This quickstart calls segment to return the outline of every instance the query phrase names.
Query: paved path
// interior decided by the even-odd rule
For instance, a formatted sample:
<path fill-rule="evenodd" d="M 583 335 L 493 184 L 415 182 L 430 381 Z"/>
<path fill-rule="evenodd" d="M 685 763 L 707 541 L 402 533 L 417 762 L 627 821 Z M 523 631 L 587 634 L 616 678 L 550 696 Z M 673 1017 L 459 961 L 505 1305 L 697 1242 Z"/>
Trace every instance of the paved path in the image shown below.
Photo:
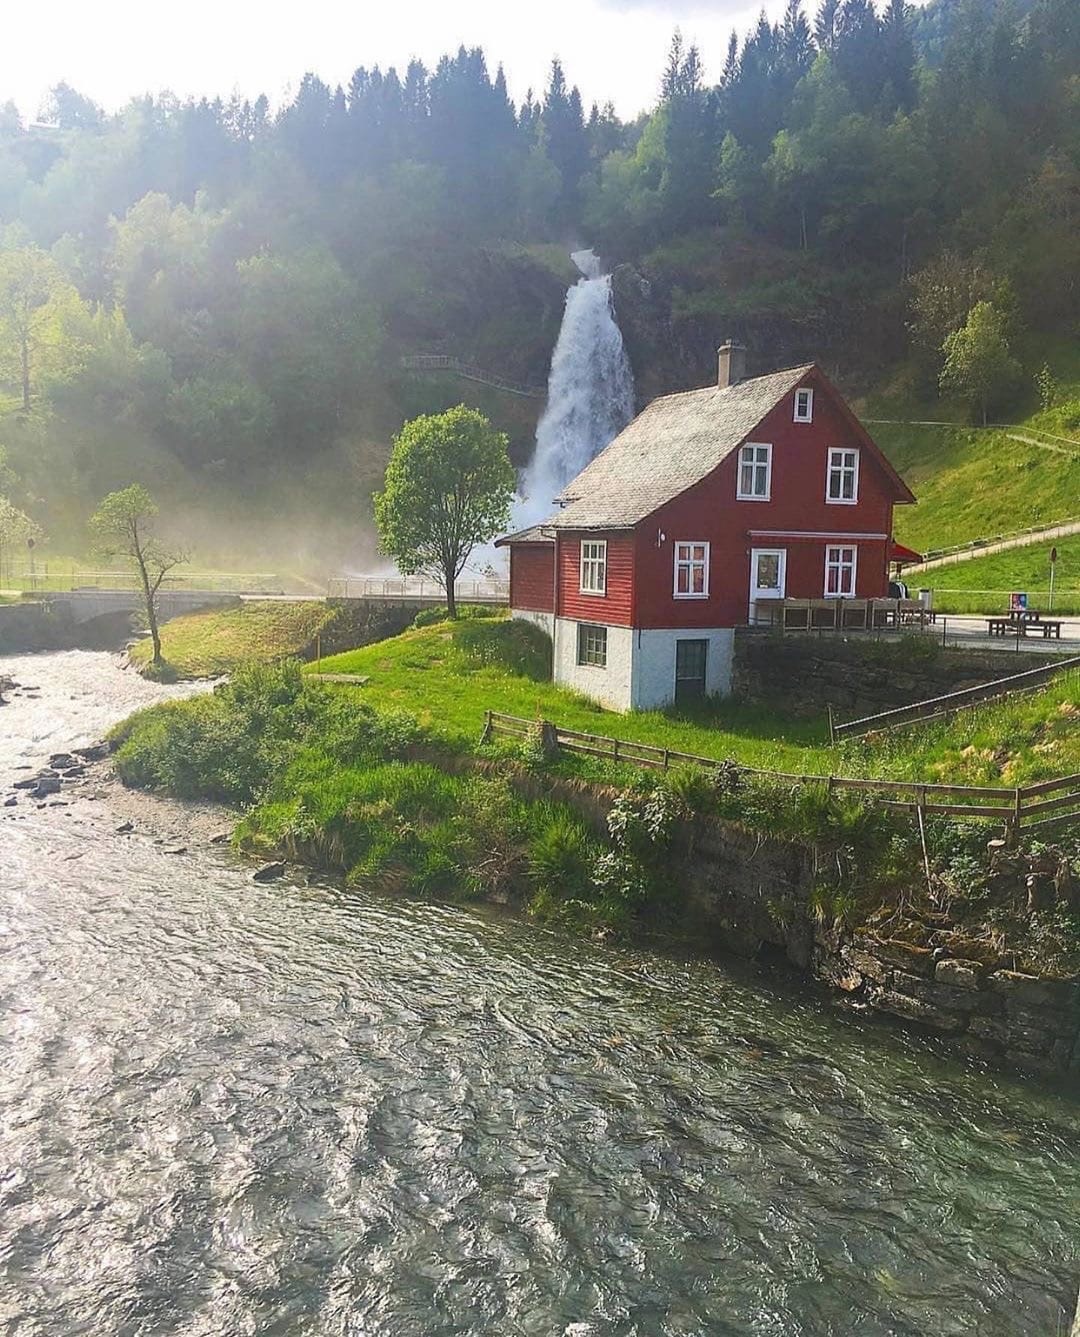
<path fill-rule="evenodd" d="M 938 612 L 938 622 L 927 630 L 932 635 L 935 625 L 940 639 L 943 634 L 948 645 L 961 644 L 966 648 L 981 648 L 1017 653 L 1060 654 L 1064 656 L 1080 655 L 1080 617 L 1061 617 L 1062 627 L 1061 640 L 1030 636 L 1019 638 L 990 637 L 987 633 L 987 615 L 952 615 Z"/>
<path fill-rule="evenodd" d="M 1003 551 L 1027 546 L 1080 533 L 1080 518 L 991 542 L 917 564 L 904 567 L 904 580 L 910 575 L 918 575 L 969 560 Z"/>

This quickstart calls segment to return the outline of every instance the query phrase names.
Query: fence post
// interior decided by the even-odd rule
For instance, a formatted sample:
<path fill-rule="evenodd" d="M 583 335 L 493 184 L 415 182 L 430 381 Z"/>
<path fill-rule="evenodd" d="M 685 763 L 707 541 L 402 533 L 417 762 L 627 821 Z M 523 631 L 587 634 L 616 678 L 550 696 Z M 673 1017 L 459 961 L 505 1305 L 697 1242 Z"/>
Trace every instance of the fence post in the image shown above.
<path fill-rule="evenodd" d="M 1006 839 L 1010 846 L 1015 847 L 1019 842 L 1022 811 L 1022 790 L 1020 786 L 1016 786 L 1014 792 L 1014 811 L 1010 829 L 1010 823 L 1006 821 Z"/>
<path fill-rule="evenodd" d="M 493 730 L 492 711 L 489 709 L 485 711 L 485 722 L 481 737 L 481 744 L 486 743 L 490 738 Z"/>
<path fill-rule="evenodd" d="M 830 741 L 830 745 L 835 745 L 835 729 L 833 709 L 831 703 L 827 704 L 828 714 L 829 729 Z"/>

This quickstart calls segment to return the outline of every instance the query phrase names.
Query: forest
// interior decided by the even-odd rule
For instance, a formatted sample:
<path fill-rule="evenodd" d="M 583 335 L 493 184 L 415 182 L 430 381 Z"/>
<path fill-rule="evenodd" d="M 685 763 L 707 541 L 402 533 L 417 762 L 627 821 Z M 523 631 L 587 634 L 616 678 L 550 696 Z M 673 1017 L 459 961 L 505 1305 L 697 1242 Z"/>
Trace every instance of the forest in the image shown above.
<path fill-rule="evenodd" d="M 547 86 L 513 103 L 503 74 L 479 48 L 446 55 L 435 67 L 357 68 L 347 87 L 330 87 L 308 72 L 287 104 L 145 96 L 112 115 L 61 83 L 33 123 L 0 106 L 0 494 L 32 518 L 59 553 L 82 549 L 85 519 L 102 493 L 137 480 L 164 496 L 202 550 L 268 560 L 271 551 L 313 571 L 355 549 L 394 433 L 406 417 L 468 399 L 508 431 L 516 464 L 527 460 L 539 403 L 407 371 L 403 357 L 446 352 L 521 384 L 543 384 L 571 271 L 569 249 L 592 245 L 608 261 L 641 399 L 708 380 L 717 342 L 741 336 L 761 369 L 815 357 L 852 393 L 887 392 L 931 405 L 943 384 L 949 339 L 998 340 L 983 412 L 1006 413 L 1036 396 L 1049 351 L 1075 338 L 1080 322 L 1080 9 L 1073 0 L 936 0 L 917 10 L 898 0 L 823 0 L 815 13 L 792 0 L 777 24 L 765 18 L 707 60 L 722 73 L 709 84 L 700 52 L 677 35 L 657 57 L 657 103 L 631 123 L 583 100 L 556 59 Z"/>

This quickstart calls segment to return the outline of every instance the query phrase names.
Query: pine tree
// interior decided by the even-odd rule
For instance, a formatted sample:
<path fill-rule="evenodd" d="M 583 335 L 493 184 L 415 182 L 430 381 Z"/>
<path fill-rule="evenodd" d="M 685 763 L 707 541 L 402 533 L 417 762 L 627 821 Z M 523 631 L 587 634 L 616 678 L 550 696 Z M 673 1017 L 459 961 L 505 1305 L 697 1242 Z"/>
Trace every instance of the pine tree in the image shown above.
<path fill-rule="evenodd" d="M 814 58 L 814 47 L 809 25 L 802 7 L 802 0 L 788 0 L 781 28 L 781 58 L 785 76 L 790 90 L 809 70 Z"/>
<path fill-rule="evenodd" d="M 915 103 L 914 48 L 910 32 L 908 8 L 906 0 L 889 0 L 881 25 L 882 43 L 882 62 L 891 105 L 883 106 L 886 115 L 899 108 L 906 112 L 911 110 Z"/>
<path fill-rule="evenodd" d="M 821 0 L 814 23 L 814 36 L 818 49 L 832 53 L 835 49 L 837 38 L 838 14 L 841 0 Z"/>

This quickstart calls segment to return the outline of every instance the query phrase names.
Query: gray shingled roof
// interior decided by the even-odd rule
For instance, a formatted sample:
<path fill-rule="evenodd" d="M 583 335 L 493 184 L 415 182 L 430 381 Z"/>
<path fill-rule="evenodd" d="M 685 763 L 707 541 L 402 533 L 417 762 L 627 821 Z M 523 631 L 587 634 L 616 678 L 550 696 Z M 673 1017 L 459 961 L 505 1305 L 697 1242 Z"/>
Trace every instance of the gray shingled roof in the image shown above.
<path fill-rule="evenodd" d="M 543 525 L 537 524 L 501 537 L 496 540 L 494 546 L 498 547 L 507 545 L 511 543 L 542 542 L 553 542 L 552 536 L 543 532 L 548 526 L 547 521 Z"/>
<path fill-rule="evenodd" d="M 784 395 L 793 390 L 814 367 L 812 363 L 739 382 L 722 390 L 716 387 L 664 396 L 653 401 L 564 489 L 559 499 L 564 507 L 544 523 L 544 527 L 579 529 L 629 528 L 712 472 L 748 435 Z"/>

